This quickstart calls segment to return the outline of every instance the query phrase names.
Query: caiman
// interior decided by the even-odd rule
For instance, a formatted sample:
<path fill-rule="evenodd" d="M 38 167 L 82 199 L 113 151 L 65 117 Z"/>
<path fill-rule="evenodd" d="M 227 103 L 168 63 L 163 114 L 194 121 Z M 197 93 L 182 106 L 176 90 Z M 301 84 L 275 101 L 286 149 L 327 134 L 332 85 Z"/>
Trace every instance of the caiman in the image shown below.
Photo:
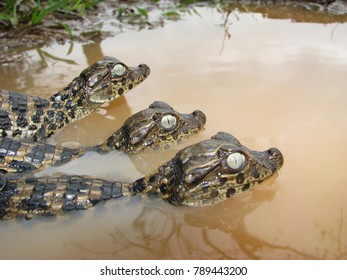
<path fill-rule="evenodd" d="M 99 153 L 105 153 L 113 150 L 117 150 L 132 154 L 145 152 L 149 150 L 160 150 L 169 148 L 173 144 L 178 143 L 192 135 L 198 133 L 204 126 L 206 122 L 206 117 L 203 112 L 196 110 L 190 114 L 182 114 L 176 111 L 168 104 L 164 102 L 156 101 L 146 109 L 134 114 L 125 121 L 122 127 L 114 133 L 103 143 L 89 148 L 81 148 L 75 149 L 42 143 L 36 143 L 25 139 L 21 140 L 17 140 L 7 137 L 0 139 L 0 172 L 7 173 L 20 173 L 21 176 L 25 172 L 42 169 L 49 166 L 55 166 L 64 164 L 83 155 L 89 151 L 95 151 Z"/>
<path fill-rule="evenodd" d="M 145 64 L 141 64 L 137 67 L 130 67 L 117 59 L 112 57 L 105 57 L 103 60 L 99 61 L 87 68 L 66 87 L 47 99 L 4 90 L 0 90 L 0 137 L 23 138 L 28 138 L 36 142 L 42 142 L 53 134 L 58 130 L 71 123 L 86 116 L 105 103 L 115 99 L 132 89 L 146 79 L 150 73 L 149 67 Z"/>
<path fill-rule="evenodd" d="M 178 152 L 171 160 L 161 166 L 153 173 L 132 183 L 125 183 L 94 178 L 87 176 L 73 176 L 67 175 L 52 177 L 9 179 L 4 175 L 0 175 L 0 218 L 5 219 L 10 219 L 22 217 L 29 219 L 36 215 L 50 216 L 67 212 L 73 210 L 86 209 L 92 207 L 101 201 L 125 196 L 154 193 L 166 201 L 174 205 L 200 206 L 213 204 L 224 200 L 238 193 L 248 190 L 276 173 L 283 166 L 283 157 L 279 149 L 273 148 L 261 152 L 251 150 L 243 145 L 232 135 L 224 132 L 220 132 L 209 140 L 205 140 L 187 147 Z"/>

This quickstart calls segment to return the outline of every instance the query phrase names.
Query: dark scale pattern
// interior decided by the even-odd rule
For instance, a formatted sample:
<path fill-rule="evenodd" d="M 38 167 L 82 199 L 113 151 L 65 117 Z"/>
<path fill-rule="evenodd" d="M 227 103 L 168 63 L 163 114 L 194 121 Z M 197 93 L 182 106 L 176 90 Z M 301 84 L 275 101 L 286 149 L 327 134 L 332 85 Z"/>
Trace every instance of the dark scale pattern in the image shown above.
<path fill-rule="evenodd" d="M 40 178 L 12 179 L 8 179 L 4 176 L 0 174 L 0 219 L 8 214 L 17 216 L 17 211 L 26 212 L 25 216 L 30 218 L 30 214 L 39 213 L 43 215 L 53 215 L 63 211 L 86 209 L 93 206 L 102 200 L 107 200 L 113 198 L 118 198 L 123 196 L 122 189 L 123 184 L 119 182 L 113 182 L 100 179 L 96 179 L 86 176 L 66 175 L 56 178 L 46 177 Z M 14 209 L 11 209 L 10 199 L 12 195 L 17 195 L 22 198 L 17 204 Z M 30 194 L 28 195 L 29 189 L 32 189 Z"/>
<path fill-rule="evenodd" d="M 35 131 L 39 128 L 35 125 L 32 124 L 28 126 L 28 130 L 33 131 Z"/>
<path fill-rule="evenodd" d="M 45 127 L 41 127 L 36 133 L 33 138 L 33 139 L 35 142 L 39 142 L 42 139 L 44 139 L 48 137 L 49 136 L 51 136 L 46 133 L 46 129 Z"/>
<path fill-rule="evenodd" d="M 53 131 L 51 130 L 56 130 L 56 126 L 57 127 L 55 123 L 49 123 L 47 127 L 48 130 Z"/>
<path fill-rule="evenodd" d="M 45 108 L 49 107 L 49 103 L 50 104 L 48 100 L 42 98 L 36 97 L 33 98 L 34 102 L 34 105 L 36 109 L 41 109 L 41 112 L 43 108 Z"/>
<path fill-rule="evenodd" d="M 18 116 L 18 117 L 16 121 L 18 127 L 25 128 L 29 124 L 26 118 L 27 117 L 25 117 L 22 115 Z"/>
<path fill-rule="evenodd" d="M 9 149 L 12 153 L 16 154 L 21 145 L 19 141 L 11 141 L 11 143 Z"/>
<path fill-rule="evenodd" d="M 84 98 L 80 97 L 77 101 L 77 105 L 78 107 L 82 107 L 84 103 Z M 75 109 L 77 108 L 72 108 Z"/>
<path fill-rule="evenodd" d="M 56 120 L 57 124 L 59 124 L 63 122 L 64 122 L 64 121 L 66 117 L 64 112 L 60 111 L 56 114 Z"/>
<path fill-rule="evenodd" d="M 0 154 L 4 156 L 7 155 L 7 154 L 10 149 L 11 143 L 12 143 L 12 139 L 7 137 L 3 137 L 5 138 L 2 138 L 0 144 L 1 142 L 0 146 L 1 144 Z"/>
<path fill-rule="evenodd" d="M 123 196 L 122 189 L 122 183 L 118 182 L 114 182 L 113 181 L 111 189 L 112 187 L 111 197 L 114 198 L 118 198 Z"/>
<path fill-rule="evenodd" d="M 49 106 L 49 101 L 43 98 L 37 97 L 27 96 L 27 95 L 14 92 L 8 92 L 8 94 L 3 96 L 7 96 L 10 108 L 9 109 L 10 113 L 5 110 L 0 110 L 0 129 L 4 130 L 8 130 L 12 131 L 12 137 L 20 135 L 27 130 L 34 132 L 37 130 L 38 126 L 31 123 L 40 124 L 41 122 L 41 117 L 43 113 L 43 110 Z M 2 136 L 7 136 L 6 132 L 2 130 Z M 33 112 L 33 108 L 35 111 Z"/>
<path fill-rule="evenodd" d="M 166 193 L 168 190 L 167 184 L 161 184 L 159 188 L 161 192 L 161 193 L 166 194 Z"/>
<path fill-rule="evenodd" d="M 242 191 L 245 191 L 249 189 L 250 188 L 250 184 L 248 183 L 246 184 L 242 187 Z"/>
<path fill-rule="evenodd" d="M 73 119 L 75 118 L 75 113 L 73 111 L 69 111 L 68 114 L 69 117 Z"/>
<path fill-rule="evenodd" d="M 129 133 L 126 125 L 123 125 L 118 131 L 110 136 L 106 141 L 106 145 L 100 145 L 97 150 L 97 151 L 101 153 L 104 151 L 115 150 L 120 150 L 122 146 L 124 150 L 128 149 L 127 143 L 128 145 Z"/>
<path fill-rule="evenodd" d="M 261 176 L 260 175 L 258 171 L 255 167 L 252 167 L 251 170 L 250 174 L 255 178 L 257 179 Z"/>
<path fill-rule="evenodd" d="M 48 110 L 46 116 L 47 119 L 50 120 L 54 118 L 55 114 L 56 114 L 54 110 Z"/>
<path fill-rule="evenodd" d="M 36 112 L 36 114 L 32 115 L 31 120 L 33 122 L 37 124 L 40 124 L 41 122 L 41 116 L 43 115 L 43 111 L 42 109 L 38 109 Z"/>
<path fill-rule="evenodd" d="M 233 188 L 229 188 L 226 193 L 226 197 L 228 198 L 235 194 L 236 190 Z"/>
<path fill-rule="evenodd" d="M 30 177 L 32 178 L 26 178 L 25 181 L 26 184 L 35 184 L 38 180 L 38 178 L 34 177 Z M 35 190 L 37 188 L 37 184 L 34 188 Z M 40 189 L 43 190 L 43 189 L 44 188 Z"/>
<path fill-rule="evenodd" d="M 0 129 L 5 130 L 10 130 L 11 128 L 11 121 L 8 115 L 8 112 L 4 111 L 5 110 L 0 110 Z"/>
<path fill-rule="evenodd" d="M 15 136 L 21 135 L 22 131 L 21 133 L 21 130 L 17 129 L 15 130 L 13 130 L 12 133 L 12 137 L 17 137 Z"/>
<path fill-rule="evenodd" d="M 238 174 L 236 177 L 236 181 L 238 184 L 242 184 L 244 182 L 245 178 L 244 174 L 242 173 Z"/>
<path fill-rule="evenodd" d="M 66 102 L 65 107 L 68 111 L 69 110 L 73 108 L 75 106 L 73 102 L 69 100 L 69 101 Z"/>
<path fill-rule="evenodd" d="M 9 97 L 10 104 L 11 108 L 11 111 L 14 112 L 24 114 L 27 110 L 28 109 L 27 104 L 27 97 L 28 96 L 13 92 L 10 92 Z"/>
<path fill-rule="evenodd" d="M 23 173 L 33 170 L 37 168 L 32 164 L 28 162 L 25 162 L 16 160 L 12 160 L 12 161 L 8 163 L 8 168 L 17 170 L 15 171 L 19 173 Z"/>
<path fill-rule="evenodd" d="M 55 154 L 56 147 L 53 145 L 47 144 L 46 147 L 46 153 L 54 155 L 52 154 Z"/>
<path fill-rule="evenodd" d="M 175 192 L 168 198 L 168 201 L 170 204 L 179 205 L 181 204 L 182 200 L 179 195 L 179 193 Z"/>
<path fill-rule="evenodd" d="M 77 149 L 63 148 L 63 150 L 62 152 L 59 160 L 57 160 L 55 164 L 57 165 L 66 163 L 70 161 L 72 161 L 71 160 L 73 156 L 77 156 L 79 153 Z"/>
<path fill-rule="evenodd" d="M 140 193 L 146 189 L 146 185 L 144 181 L 144 178 L 142 178 L 137 180 L 133 183 L 132 190 L 135 193 Z"/>
<path fill-rule="evenodd" d="M 61 109 L 63 105 L 62 103 L 54 103 L 53 105 L 52 103 L 52 108 L 57 109 Z"/>
<path fill-rule="evenodd" d="M 38 192 L 34 192 L 31 196 L 24 199 L 20 202 L 19 207 L 27 211 L 31 211 L 33 210 L 40 209 L 40 203 L 42 199 L 43 193 L 44 192 L 40 192 L 36 191 Z"/>
<path fill-rule="evenodd" d="M 32 162 L 35 164 L 39 164 L 43 161 L 45 152 L 45 147 L 42 145 L 36 145 L 38 146 L 34 146 L 31 151 L 26 154 L 26 157 Z"/>

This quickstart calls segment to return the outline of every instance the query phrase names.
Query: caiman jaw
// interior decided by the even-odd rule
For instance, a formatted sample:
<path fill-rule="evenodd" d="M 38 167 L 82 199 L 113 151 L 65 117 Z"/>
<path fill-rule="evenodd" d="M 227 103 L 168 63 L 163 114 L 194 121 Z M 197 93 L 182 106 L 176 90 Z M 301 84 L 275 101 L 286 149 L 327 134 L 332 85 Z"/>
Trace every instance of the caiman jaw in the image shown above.
<path fill-rule="evenodd" d="M 226 133 L 219 133 L 210 139 L 187 147 L 176 154 L 174 158 L 159 168 L 157 172 L 136 181 L 132 186 L 133 193 L 145 193 L 154 192 L 159 193 L 164 200 L 176 205 L 200 206 L 213 204 L 224 200 L 240 192 L 246 191 L 259 183 L 275 174 L 283 165 L 283 156 L 278 149 L 272 148 L 263 152 L 253 151 L 240 144 L 238 140 L 231 135 Z"/>

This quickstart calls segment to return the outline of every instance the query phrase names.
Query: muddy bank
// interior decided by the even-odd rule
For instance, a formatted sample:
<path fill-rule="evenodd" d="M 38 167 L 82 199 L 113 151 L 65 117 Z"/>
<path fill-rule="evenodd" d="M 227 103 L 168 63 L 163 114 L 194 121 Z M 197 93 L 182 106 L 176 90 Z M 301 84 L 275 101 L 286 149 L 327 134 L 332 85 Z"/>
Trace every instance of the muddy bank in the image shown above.
<path fill-rule="evenodd" d="M 270 19 L 289 19 L 295 22 L 328 23 L 342 23 L 347 21 L 347 1 L 338 1 L 320 0 L 316 1 L 197 1 L 190 4 L 185 3 L 193 1 L 160 1 L 156 3 L 152 1 L 104 1 L 86 12 L 84 16 L 73 14 L 51 13 L 40 24 L 33 26 L 27 23 L 21 24 L 14 28 L 9 24 L 0 20 L 0 43 L 2 47 L 0 54 L 0 64 L 22 61 L 28 56 L 26 51 L 54 43 L 78 42 L 87 43 L 97 42 L 106 37 L 113 36 L 130 29 L 140 30 L 145 29 L 152 29 L 164 26 L 169 21 L 182 19 L 187 14 L 196 13 L 196 7 L 203 6 L 211 7 L 226 17 L 235 12 L 259 13 Z"/>

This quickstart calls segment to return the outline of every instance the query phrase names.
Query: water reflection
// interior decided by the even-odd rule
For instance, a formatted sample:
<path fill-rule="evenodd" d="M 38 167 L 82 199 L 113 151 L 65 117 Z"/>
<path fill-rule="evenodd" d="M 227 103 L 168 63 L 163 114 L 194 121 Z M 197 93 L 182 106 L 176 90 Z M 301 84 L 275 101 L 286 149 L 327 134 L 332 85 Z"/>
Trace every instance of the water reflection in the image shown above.
<path fill-rule="evenodd" d="M 340 210 L 340 215 L 333 220 L 335 224 L 332 228 L 328 228 L 320 223 L 321 222 L 316 222 L 315 226 L 320 233 L 321 237 L 321 242 L 330 244 L 329 249 L 318 250 L 322 257 L 323 258 L 342 260 L 347 260 L 347 245 L 346 241 L 344 237 L 346 236 L 347 232 L 347 221 L 344 217 L 344 211 L 342 207 Z M 333 257 L 331 254 L 332 250 L 334 253 Z"/>
<path fill-rule="evenodd" d="M 101 38 L 97 38 L 92 42 L 87 44 L 83 44 L 82 49 L 87 61 L 88 66 L 89 65 L 91 65 L 97 61 L 102 60 L 105 56 L 102 50 L 101 45 Z"/>
<path fill-rule="evenodd" d="M 184 3 L 179 5 L 165 1 L 142 3 L 145 7 L 143 10 L 132 3 L 127 3 L 123 1 L 121 4 L 117 3 L 108 3 L 101 7 L 99 13 L 89 15 L 90 19 L 88 23 L 74 22 L 70 23 L 74 28 L 74 36 L 82 40 L 94 41 L 96 46 L 103 36 L 110 36 L 136 28 L 140 31 L 145 28 L 152 29 L 164 27 L 170 21 L 174 21 L 182 18 L 188 14 L 196 14 L 200 15 L 194 4 L 188 5 Z M 275 19 L 288 19 L 294 22 L 317 23 L 343 23 L 347 21 L 347 5 L 342 1 L 325 2 L 324 4 L 312 3 L 308 1 L 283 3 L 277 4 L 276 2 L 268 4 L 264 1 L 253 3 L 245 2 L 237 3 L 233 2 L 231 3 L 222 1 L 218 4 L 205 2 L 205 6 L 215 10 L 227 20 L 231 12 L 236 15 L 237 12 L 248 13 L 261 14 L 264 18 Z M 49 41 L 49 38 L 45 38 L 45 33 L 37 29 L 34 37 L 29 34 L 16 35 L 14 31 L 13 42 L 7 39 L 8 35 L 4 34 L 0 34 L 0 42 L 5 48 L 1 50 L 0 57 L 0 63 L 16 63 L 21 60 L 26 58 L 25 54 L 29 51 L 42 46 L 44 41 Z M 57 42 L 63 38 L 67 39 L 69 34 L 61 34 L 56 38 Z M 48 29 L 48 33 L 53 37 L 52 30 Z M 230 36 L 226 29 L 225 36 Z M 21 37 L 24 37 L 24 42 L 20 42 Z M 30 45 L 26 42 L 31 40 Z M 92 46 L 94 43 L 85 45 Z M 92 61 L 88 61 L 89 65 Z"/>
<path fill-rule="evenodd" d="M 222 3 L 219 9 L 223 12 L 228 13 L 234 11 L 238 11 L 244 13 L 255 13 L 262 14 L 264 18 L 275 19 L 288 19 L 293 22 L 318 23 L 322 23 L 326 24 L 331 23 L 343 23 L 347 21 L 347 12 L 346 4 L 339 2 L 329 6 L 319 5 L 315 3 L 306 2 L 300 3 L 289 3 L 285 5 L 269 4 L 264 4 L 262 3 L 258 4 Z"/>
<path fill-rule="evenodd" d="M 242 198 L 237 197 L 216 205 L 192 209 L 176 209 L 157 201 L 147 202 L 131 224 L 130 228 L 125 229 L 121 226 L 115 226 L 113 231 L 109 235 L 109 242 L 108 249 L 104 251 L 94 249 L 80 243 L 76 240 L 70 241 L 69 246 L 80 251 L 84 258 L 103 259 L 121 258 L 126 259 L 164 259 L 183 258 L 206 259 L 259 259 L 264 257 L 271 258 L 304 259 L 315 259 L 315 256 L 287 245 L 276 244 L 276 242 L 268 242 L 248 232 L 245 221 L 248 215 L 258 207 L 273 200 L 276 192 L 275 186 L 268 186 L 264 189 L 252 191 Z"/>

